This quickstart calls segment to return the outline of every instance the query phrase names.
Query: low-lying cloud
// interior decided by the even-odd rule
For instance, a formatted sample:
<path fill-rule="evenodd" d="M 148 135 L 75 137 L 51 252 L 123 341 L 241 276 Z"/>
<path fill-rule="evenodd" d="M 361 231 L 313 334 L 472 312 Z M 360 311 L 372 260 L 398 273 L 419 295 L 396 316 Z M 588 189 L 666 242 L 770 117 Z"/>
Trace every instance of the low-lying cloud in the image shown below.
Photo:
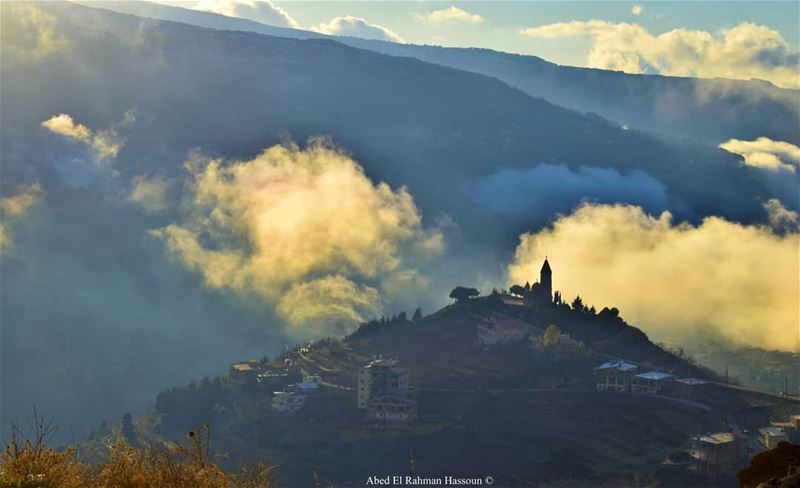
<path fill-rule="evenodd" d="M 579 294 L 585 302 L 598 306 L 617 306 L 628 320 L 657 338 L 684 340 L 706 334 L 744 345 L 783 350 L 796 350 L 799 345 L 798 275 L 800 236 L 797 231 L 797 214 L 782 208 L 775 200 L 769 212 L 790 227 L 778 232 L 767 226 L 747 226 L 710 216 L 697 226 L 674 222 L 668 211 L 655 218 L 636 206 L 584 205 L 570 215 L 559 218 L 552 226 L 535 233 L 522 235 L 514 260 L 508 270 L 511 282 L 524 282 L 536 276 L 543 257 L 547 254 L 554 269 L 554 285 L 568 300 Z"/>
<path fill-rule="evenodd" d="M 330 22 L 321 24 L 311 29 L 317 32 L 330 35 L 355 37 L 367 39 L 374 39 L 402 43 L 406 42 L 404 38 L 385 27 L 371 23 L 362 18 L 347 15 L 334 18 Z"/>
<path fill-rule="evenodd" d="M 800 165 L 800 147 L 784 141 L 775 141 L 765 137 L 760 137 L 752 141 L 732 139 L 720 144 L 720 148 L 743 157 L 746 164 L 757 167 L 776 171 L 781 170 L 789 171 L 794 173 Z"/>
<path fill-rule="evenodd" d="M 590 36 L 593 42 L 587 61 L 589 67 L 624 71 L 630 73 L 658 73 L 668 75 L 712 78 L 717 77 L 736 79 L 763 79 L 782 87 L 800 88 L 800 52 L 793 51 L 778 31 L 752 23 L 743 23 L 723 31 L 719 37 L 707 31 L 676 29 L 654 36 L 641 25 L 629 23 L 617 23 L 600 20 L 588 20 L 556 23 L 522 29 L 520 35 L 534 38 L 557 39 L 576 36 Z"/>
<path fill-rule="evenodd" d="M 642 206 L 647 212 L 656 213 L 672 208 L 683 210 L 684 206 L 669 195 L 664 185 L 645 172 L 635 171 L 623 174 L 613 169 L 589 166 L 581 166 L 574 170 L 565 165 L 542 164 L 528 169 L 502 169 L 483 179 L 476 186 L 472 196 L 483 206 L 496 213 L 518 217 L 537 217 L 548 219 L 557 214 L 570 212 L 583 201 L 598 203 L 626 203 Z"/>
<path fill-rule="evenodd" d="M 135 111 L 129 110 L 124 115 L 123 120 L 106 129 L 93 131 L 81 123 L 76 123 L 70 115 L 62 113 L 54 116 L 42 122 L 41 126 L 54 133 L 85 144 L 93 149 L 99 161 L 115 158 L 124 144 L 124 138 L 119 134 L 119 130 L 130 126 L 135 120 Z"/>
<path fill-rule="evenodd" d="M 269 0 L 203 0 L 195 5 L 192 9 L 211 12 L 231 17 L 236 17 L 254 21 L 269 25 L 294 28 L 299 28 L 298 24 L 287 11 L 279 7 Z"/>
<path fill-rule="evenodd" d="M 191 180 L 186 190 L 182 220 L 150 233 L 164 242 L 169 253 L 185 266 L 201 274 L 208 286 L 261 297 L 295 328 L 296 335 L 314 336 L 347 333 L 359 322 L 379 315 L 390 298 L 382 290 L 389 288 L 395 291 L 405 276 L 417 274 L 426 260 L 442 253 L 443 239 L 440 231 L 423 229 L 420 214 L 411 196 L 404 188 L 392 189 L 386 183 L 373 184 L 354 160 L 323 141 L 314 140 L 304 150 L 293 144 L 273 146 L 251 160 L 226 163 L 194 154 L 186 164 Z M 416 293 L 425 293 L 420 280 L 411 280 Z"/>
<path fill-rule="evenodd" d="M 752 141 L 731 139 L 719 145 L 720 148 L 743 157 L 744 164 L 758 169 L 769 185 L 774 195 L 791 208 L 800 210 L 800 176 L 797 171 L 800 164 L 800 147 L 784 141 L 775 141 L 765 137 L 760 137 Z"/>
<path fill-rule="evenodd" d="M 35 62 L 50 57 L 68 55 L 72 47 L 71 42 L 58 30 L 58 18 L 51 13 L 36 7 L 35 2 L 5 2 L 2 21 L 0 49 L 4 56 L 9 56 L 16 61 L 29 62 Z"/>

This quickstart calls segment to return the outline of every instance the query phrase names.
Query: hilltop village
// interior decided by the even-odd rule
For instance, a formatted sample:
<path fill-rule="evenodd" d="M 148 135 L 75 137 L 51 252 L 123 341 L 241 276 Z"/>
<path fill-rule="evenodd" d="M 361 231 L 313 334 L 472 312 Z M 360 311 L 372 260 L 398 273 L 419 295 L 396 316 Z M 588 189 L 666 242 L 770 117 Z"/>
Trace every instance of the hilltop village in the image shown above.
<path fill-rule="evenodd" d="M 337 449 L 353 449 L 353 456 L 372 456 L 358 447 L 375 444 L 394 453 L 380 459 L 409 458 L 381 440 L 457 437 L 463 429 L 491 432 L 510 430 L 530 436 L 535 445 L 572 439 L 576 442 L 598 441 L 597 456 L 609 456 L 605 442 L 625 443 L 633 452 L 647 453 L 639 462 L 649 469 L 670 469 L 668 477 L 692 484 L 733 475 L 754 453 L 777 446 L 782 441 L 800 440 L 800 403 L 795 398 L 743 388 L 653 343 L 640 330 L 625 323 L 615 308 L 596 310 L 577 297 L 567 305 L 553 285 L 553 269 L 545 259 L 537 281 L 482 295 L 475 288 L 455 287 L 450 295 L 454 303 L 426 317 L 418 309 L 410 319 L 405 313 L 365 323 L 345 339 L 330 338 L 293 347 L 274 359 L 251 360 L 231 365 L 227 377 L 208 379 L 158 395 L 153 430 L 161 435 L 178 435 L 200 421 L 222 426 L 228 438 L 249 439 L 255 431 L 257 445 L 295 458 L 297 449 L 323 467 Z M 580 466 L 561 466 L 562 470 L 582 469 L 593 476 L 611 476 L 616 465 L 559 455 L 555 460 L 542 453 L 541 464 L 531 465 L 531 477 L 546 477 L 555 464 L 579 462 Z M 305 480 L 303 468 L 290 463 L 284 468 L 294 480 Z M 500 457 L 474 463 L 511 463 L 513 459 Z M 326 464 L 332 476 L 346 469 L 338 464 Z M 505 438 L 497 438 L 496 452 L 504 453 Z M 324 443 L 337 438 L 336 447 Z M 473 441 L 464 439 L 464 450 Z M 618 459 L 631 459 L 630 452 Z"/>
<path fill-rule="evenodd" d="M 566 371 L 563 376 L 553 375 L 539 383 L 539 387 L 584 389 L 591 388 L 603 394 L 656 396 L 672 402 L 706 408 L 702 401 L 707 391 L 720 386 L 711 373 L 694 367 L 698 374 L 693 376 L 677 369 L 651 366 L 649 361 L 636 361 L 600 352 L 611 340 L 594 342 L 595 349 L 553 324 L 543 325 L 524 318 L 545 308 L 565 307 L 559 292 L 553 290 L 553 272 L 546 258 L 538 280 L 532 284 L 514 285 L 507 291 L 494 290 L 490 295 L 481 297 L 474 288 L 456 287 L 451 294 L 456 307 L 482 304 L 485 309 L 469 333 L 474 350 L 488 353 L 514 351 L 554 364 L 578 363 L 584 365 L 599 361 L 582 372 Z M 286 353 L 280 361 L 267 364 L 252 361 L 231 365 L 230 375 L 239 382 L 256 384 L 260 389 L 298 379 L 271 393 L 269 408 L 277 414 L 296 414 L 327 388 L 349 393 L 353 406 L 361 412 L 364 425 L 373 429 L 410 429 L 427 415 L 419 406 L 419 391 L 409 370 L 398 356 L 378 354 L 357 366 L 356 384 L 334 383 L 342 376 L 336 371 L 316 364 L 316 371 L 311 368 L 314 345 L 305 345 Z M 732 423 L 724 431 L 699 433 L 688 438 L 685 452 L 695 469 L 717 472 L 732 469 L 745 458 L 760 449 L 774 448 L 782 440 L 798 440 L 800 414 L 791 414 L 780 420 L 772 420 L 753 432 L 747 432 Z M 366 324 L 353 336 L 364 335 L 408 320 L 403 317 Z M 578 296 L 571 306 L 591 315 L 597 312 L 582 304 Z M 599 315 L 618 318 L 616 309 L 604 309 Z M 418 314 L 413 321 L 422 319 Z"/>

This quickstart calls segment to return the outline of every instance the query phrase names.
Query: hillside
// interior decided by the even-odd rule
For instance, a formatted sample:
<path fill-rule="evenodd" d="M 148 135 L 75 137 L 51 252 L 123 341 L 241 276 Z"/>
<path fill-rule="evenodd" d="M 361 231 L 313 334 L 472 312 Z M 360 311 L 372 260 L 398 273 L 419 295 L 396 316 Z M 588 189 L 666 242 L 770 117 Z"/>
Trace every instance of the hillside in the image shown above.
<path fill-rule="evenodd" d="M 338 42 L 395 56 L 403 56 L 494 77 L 533 96 L 543 98 L 555 104 L 584 112 L 591 112 L 636 129 L 684 138 L 698 139 L 716 145 L 731 138 L 751 140 L 763 136 L 798 144 L 800 136 L 797 130 L 799 92 L 795 90 L 781 89 L 760 80 L 745 81 L 718 79 L 701 79 L 648 75 L 636 75 L 610 71 L 557 65 L 537 57 L 505 53 L 487 49 L 454 48 L 395 43 L 346 37 L 335 37 Z M 257 32 L 270 35 L 305 39 L 330 37 L 315 32 L 271 26 L 243 19 L 138 1 L 92 2 L 95 6 L 152 18 L 182 22 L 211 28 Z M 680 100 L 681 111 L 674 110 L 674 100 Z"/>
<path fill-rule="evenodd" d="M 3 274 L 2 315 L 0 420 L 25 418 L 34 402 L 67 431 L 87 432 L 98 418 L 117 419 L 126 411 L 143 412 L 158 391 L 216 371 L 240 356 L 274 354 L 285 339 L 284 325 L 271 309 L 251 297 L 234 297 L 206 288 L 198 276 L 173 262 L 148 232 L 179 220 L 187 176 L 184 164 L 192 150 L 228 160 L 252 157 L 264 149 L 288 139 L 304 144 L 309 136 L 326 136 L 360 165 L 372 182 L 407 188 L 428 227 L 442 225 L 458 237 L 447 243 L 447 273 L 500 275 L 499 263 L 508 262 L 520 234 L 537 230 L 592 196 L 570 187 L 584 166 L 608 170 L 609 179 L 598 183 L 608 202 L 644 205 L 650 212 L 673 211 L 677 220 L 697 221 L 710 214 L 741 222 L 764 222 L 763 202 L 772 196 L 762 173 L 722 150 L 622 128 L 613 122 L 554 105 L 488 76 L 351 47 L 330 39 L 296 39 L 153 20 L 65 2 L 2 2 L 0 87 L 3 109 L 0 143 L 2 197 L 15 195 L 21 186 L 40 185 L 42 202 L 15 227 L 17 251 L 3 256 Z M 492 210 L 490 196 L 505 191 L 500 187 L 478 197 L 474 188 L 504 169 L 531 170 L 547 163 L 565 178 L 546 182 L 552 194 L 524 194 L 534 208 L 512 216 Z M 60 114 L 71 116 L 75 123 L 98 135 L 115 135 L 119 148 L 114 158 L 97 159 L 93 147 L 43 128 L 42 123 Z M 129 201 L 132 186 L 143 175 L 165 185 L 161 212 L 151 212 Z M 616 195 L 640 173 L 646 174 L 657 204 Z M 41 41 L 55 41 L 40 53 L 33 48 Z M 443 303 L 438 296 L 426 308 Z"/>
<path fill-rule="evenodd" d="M 365 324 L 359 331 L 342 340 L 329 339 L 288 351 L 272 361 L 258 363 L 257 371 L 281 371 L 288 360 L 297 363 L 297 370 L 285 377 L 272 377 L 257 381 L 233 374 L 160 393 L 153 417 L 138 423 L 141 439 L 178 438 L 196 423 L 211 422 L 216 432 L 216 449 L 229 454 L 232 466 L 258 452 L 280 466 L 276 476 L 291 486 L 306 486 L 318 479 L 336 485 L 361 485 L 368 476 L 377 473 L 407 473 L 411 469 L 426 476 L 493 476 L 501 486 L 546 485 L 557 480 L 596 484 L 612 480 L 655 479 L 672 486 L 710 482 L 708 478 L 679 466 L 663 466 L 667 454 L 686 447 L 692 434 L 728 429 L 723 412 L 734 414 L 744 428 L 763 421 L 764 412 L 776 404 L 773 398 L 711 386 L 702 395 L 686 398 L 597 392 L 594 387 L 593 368 L 610 357 L 622 357 L 645 365 L 715 379 L 715 374 L 692 365 L 652 344 L 642 332 L 605 310 L 601 316 L 563 306 L 532 308 L 507 305 L 484 298 L 449 306 L 433 314 L 411 321 L 402 317 Z M 357 370 L 378 355 L 397 358 L 408 371 L 419 403 L 419 419 L 410 429 L 377 430 L 364 421 L 364 411 L 356 409 Z M 524 345 L 487 349 L 476 348 L 477 326 L 490 316 L 512 317 L 539 331 L 542 324 L 554 323 L 586 343 L 586 352 L 557 359 L 531 352 Z M 312 373 L 322 377 L 322 390 L 311 395 L 302 409 L 294 413 L 280 413 L 269 410 L 271 393 Z M 734 480 L 732 472 L 716 480 Z"/>

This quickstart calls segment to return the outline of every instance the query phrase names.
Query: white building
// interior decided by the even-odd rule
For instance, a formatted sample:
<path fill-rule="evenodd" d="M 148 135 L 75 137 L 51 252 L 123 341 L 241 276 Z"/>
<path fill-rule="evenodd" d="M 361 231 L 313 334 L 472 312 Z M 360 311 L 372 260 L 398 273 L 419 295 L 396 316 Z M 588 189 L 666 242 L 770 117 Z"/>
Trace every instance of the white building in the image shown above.
<path fill-rule="evenodd" d="M 764 427 L 759 430 L 761 441 L 764 447 L 768 449 L 774 449 L 781 442 L 789 442 L 789 434 L 785 429 L 778 427 L 771 426 L 769 427 Z"/>
<path fill-rule="evenodd" d="M 644 373 L 638 374 L 633 377 L 631 384 L 631 391 L 637 393 L 642 393 L 656 395 L 664 392 L 670 389 L 675 379 L 674 375 L 661 371 L 650 371 Z"/>
<path fill-rule="evenodd" d="M 630 391 L 633 377 L 638 369 L 636 365 L 622 361 L 612 361 L 604 363 L 595 369 L 596 386 L 598 391 L 610 391 L 619 392 Z"/>
<path fill-rule="evenodd" d="M 372 361 L 359 370 L 358 379 L 357 402 L 359 409 L 366 409 L 370 399 L 390 394 L 402 397 L 409 397 L 410 389 L 408 371 L 404 368 L 400 367 L 396 359 L 388 359 L 380 358 Z"/>
<path fill-rule="evenodd" d="M 286 412 L 293 413 L 305 406 L 306 396 L 302 395 L 298 395 L 291 392 L 281 391 L 273 392 L 272 405 L 272 410 L 279 412 Z"/>

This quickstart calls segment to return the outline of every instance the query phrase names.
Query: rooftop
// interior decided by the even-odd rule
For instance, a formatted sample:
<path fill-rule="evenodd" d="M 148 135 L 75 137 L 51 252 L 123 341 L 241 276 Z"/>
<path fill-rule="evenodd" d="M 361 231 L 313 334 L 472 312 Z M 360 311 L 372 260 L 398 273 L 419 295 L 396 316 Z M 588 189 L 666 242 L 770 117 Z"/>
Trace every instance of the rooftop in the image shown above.
<path fill-rule="evenodd" d="M 607 362 L 596 368 L 596 370 L 615 369 L 622 371 L 630 371 L 636 369 L 637 367 L 636 365 L 622 361 L 613 361 L 611 362 Z"/>
<path fill-rule="evenodd" d="M 706 382 L 708 381 L 702 379 L 690 377 L 686 377 L 688 378 L 680 378 L 676 380 L 677 382 L 688 385 L 700 385 L 708 383 Z"/>
<path fill-rule="evenodd" d="M 674 377 L 672 374 L 660 371 L 648 371 L 650 372 L 643 373 L 636 375 L 636 377 L 646 379 L 657 380 L 661 380 Z"/>
<path fill-rule="evenodd" d="M 253 366 L 249 363 L 236 363 L 238 364 L 234 364 L 230 367 L 235 371 L 242 372 L 248 372 L 253 371 Z"/>
<path fill-rule="evenodd" d="M 783 428 L 770 426 L 771 427 L 764 427 L 759 429 L 759 431 L 762 435 L 775 436 L 782 436 L 787 434 Z"/>
<path fill-rule="evenodd" d="M 713 433 L 699 436 L 695 437 L 695 439 L 701 442 L 709 444 L 726 444 L 734 441 L 735 439 L 733 434 L 728 432 L 721 432 L 717 433 Z"/>

